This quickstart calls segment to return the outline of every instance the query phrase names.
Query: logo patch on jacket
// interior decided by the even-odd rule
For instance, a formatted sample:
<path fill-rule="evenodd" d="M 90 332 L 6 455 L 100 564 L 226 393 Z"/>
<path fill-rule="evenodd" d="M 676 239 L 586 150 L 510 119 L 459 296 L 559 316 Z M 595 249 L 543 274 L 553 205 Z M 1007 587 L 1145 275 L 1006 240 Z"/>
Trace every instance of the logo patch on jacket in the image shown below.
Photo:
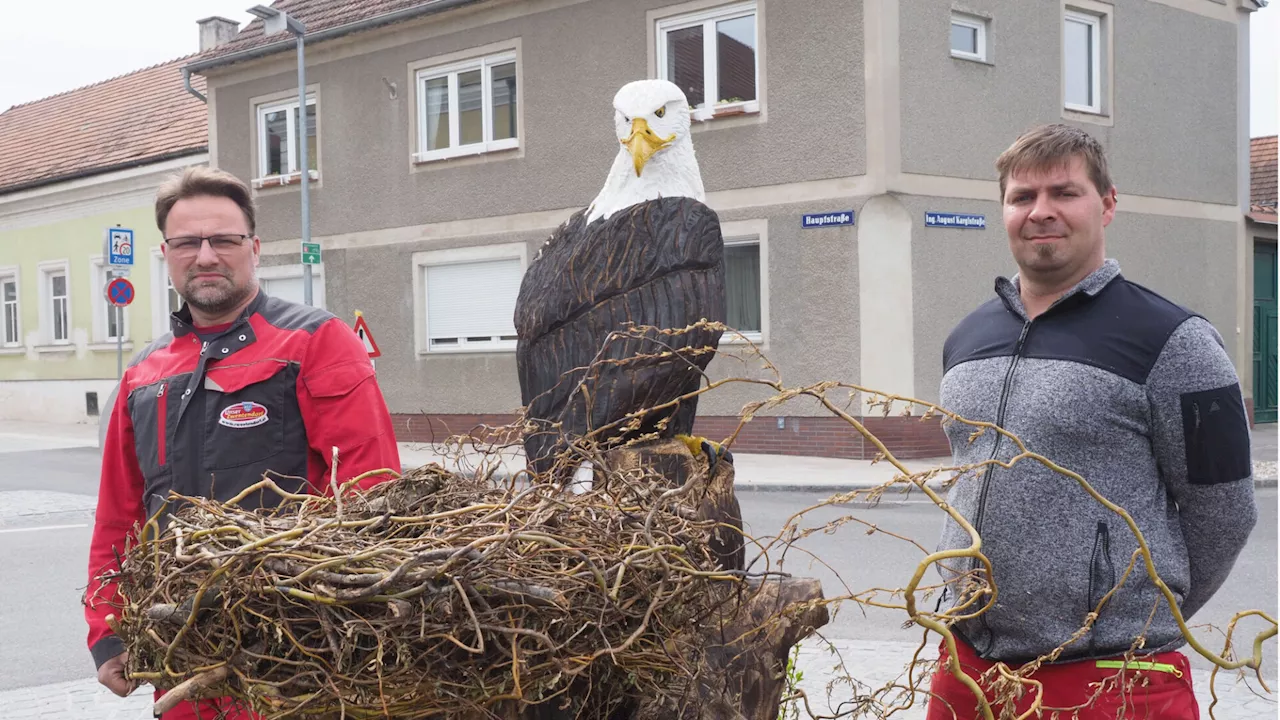
<path fill-rule="evenodd" d="M 255 402 L 248 401 L 235 404 L 227 407 L 220 413 L 219 424 L 225 426 L 235 428 L 246 428 L 260 425 L 268 421 L 267 407 Z"/>

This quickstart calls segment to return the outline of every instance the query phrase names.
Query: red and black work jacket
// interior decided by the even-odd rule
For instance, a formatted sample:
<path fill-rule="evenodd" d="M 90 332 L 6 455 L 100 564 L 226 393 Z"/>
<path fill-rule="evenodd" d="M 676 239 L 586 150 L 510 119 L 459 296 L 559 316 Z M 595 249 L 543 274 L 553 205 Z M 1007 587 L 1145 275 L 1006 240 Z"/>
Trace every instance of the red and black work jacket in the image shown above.
<path fill-rule="evenodd" d="M 338 484 L 372 470 L 402 471 L 391 419 L 364 345 L 351 328 L 327 311 L 266 296 L 261 290 L 236 320 L 224 328 L 197 329 L 186 307 L 171 317 L 171 332 L 153 342 L 130 362 L 119 387 L 105 438 L 96 518 L 90 553 L 86 614 L 89 646 L 97 666 L 125 649 L 104 621 L 119 600 L 115 587 L 101 587 L 95 578 L 117 566 L 116 552 L 124 553 L 126 536 L 160 510 L 170 513 L 175 505 L 164 506 L 170 492 L 227 501 L 267 475 L 289 492 L 330 493 L 332 447 L 338 447 Z M 241 504 L 242 508 L 277 504 L 278 495 L 255 492 Z M 360 481 L 366 488 L 393 476 L 381 474 Z"/>

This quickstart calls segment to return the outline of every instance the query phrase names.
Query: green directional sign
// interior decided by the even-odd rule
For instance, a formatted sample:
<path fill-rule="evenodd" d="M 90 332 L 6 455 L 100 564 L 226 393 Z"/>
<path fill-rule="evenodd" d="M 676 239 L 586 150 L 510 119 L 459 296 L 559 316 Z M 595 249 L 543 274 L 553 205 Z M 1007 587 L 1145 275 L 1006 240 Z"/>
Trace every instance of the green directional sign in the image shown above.
<path fill-rule="evenodd" d="M 302 264 L 318 265 L 321 261 L 321 251 L 319 243 L 302 243 Z"/>

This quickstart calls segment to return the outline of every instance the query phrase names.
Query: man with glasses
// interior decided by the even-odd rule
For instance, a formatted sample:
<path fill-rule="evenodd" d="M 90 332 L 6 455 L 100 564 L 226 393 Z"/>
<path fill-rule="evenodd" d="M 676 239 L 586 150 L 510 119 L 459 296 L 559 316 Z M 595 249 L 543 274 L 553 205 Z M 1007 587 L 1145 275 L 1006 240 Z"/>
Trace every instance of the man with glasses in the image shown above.
<path fill-rule="evenodd" d="M 255 233 L 255 210 L 249 188 L 238 178 L 218 170 L 196 166 L 162 185 L 156 200 L 156 223 L 164 237 L 162 249 L 173 286 L 185 303 L 171 318 L 171 332 L 153 342 L 132 360 L 121 381 L 104 442 L 100 488 L 85 601 L 89 646 L 102 684 L 123 697 L 137 686 L 125 676 L 127 658 L 122 641 L 106 625 L 106 615 L 119 612 L 117 588 L 96 578 L 115 568 L 133 528 L 155 517 L 162 527 L 175 506 L 167 501 L 171 490 L 185 496 L 228 500 L 266 476 L 288 492 L 331 493 L 332 449 L 338 449 L 337 484 L 376 470 L 400 471 L 399 455 L 390 416 L 365 348 L 352 329 L 328 312 L 264 295 L 256 278 L 261 243 Z M 164 719 L 243 715 L 217 700 L 182 704 Z M 280 498 L 268 489 L 240 503 L 243 507 L 274 506 Z M 359 481 L 364 488 L 392 476 L 383 472 Z"/>

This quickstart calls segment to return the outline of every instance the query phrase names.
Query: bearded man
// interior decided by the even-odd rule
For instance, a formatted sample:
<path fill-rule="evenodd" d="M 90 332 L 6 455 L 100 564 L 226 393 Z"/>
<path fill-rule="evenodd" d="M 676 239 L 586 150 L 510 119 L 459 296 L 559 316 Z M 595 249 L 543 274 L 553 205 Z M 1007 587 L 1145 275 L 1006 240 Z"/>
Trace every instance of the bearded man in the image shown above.
<path fill-rule="evenodd" d="M 164 506 L 170 492 L 225 502 L 268 475 L 287 492 L 331 493 L 332 448 L 339 448 L 337 485 L 369 471 L 401 469 L 391 418 L 364 345 L 351 328 L 324 310 L 267 296 L 257 284 L 260 240 L 255 231 L 256 212 L 249 187 L 230 173 L 204 167 L 193 167 L 166 182 L 158 191 L 155 210 L 169 277 L 185 305 L 170 317 L 171 330 L 133 357 L 118 389 L 104 442 L 96 520 L 90 551 L 88 592 L 84 596 L 89 648 L 98 670 L 98 681 L 121 697 L 130 694 L 138 684 L 126 676 L 127 651 L 105 621 L 120 599 L 115 586 L 97 579 L 115 568 L 133 528 L 156 514 L 162 528 L 174 505 Z M 165 720 L 220 716 L 249 717 L 219 700 L 183 703 L 163 716 Z M 242 508 L 274 505 L 280 498 L 268 490 L 241 501 Z M 363 488 L 392 476 L 377 473 L 359 482 Z"/>

